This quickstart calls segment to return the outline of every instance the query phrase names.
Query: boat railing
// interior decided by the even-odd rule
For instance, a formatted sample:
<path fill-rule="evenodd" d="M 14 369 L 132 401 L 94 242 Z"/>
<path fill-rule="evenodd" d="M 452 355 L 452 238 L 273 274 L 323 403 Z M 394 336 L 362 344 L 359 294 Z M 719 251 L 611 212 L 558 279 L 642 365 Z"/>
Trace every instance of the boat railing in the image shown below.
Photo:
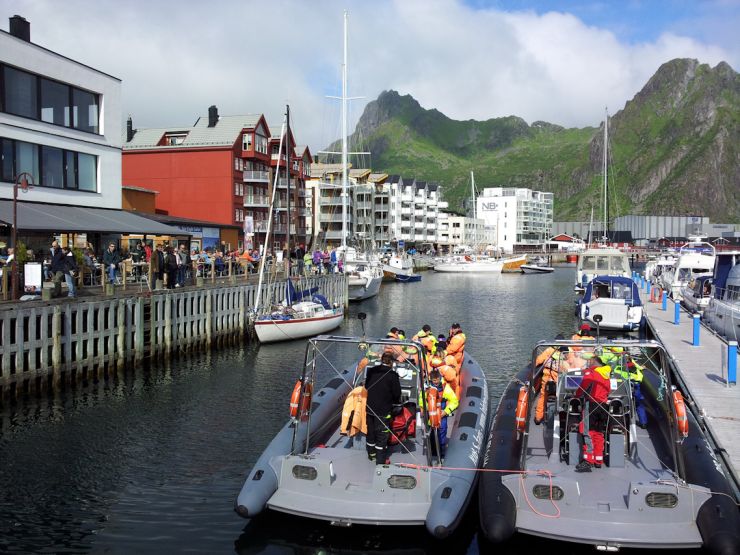
<path fill-rule="evenodd" d="M 712 256 L 716 256 L 716 250 L 715 246 L 711 243 L 703 241 L 690 241 L 680 246 L 679 251 L 679 255 L 686 254 L 694 253 L 711 255 Z"/>

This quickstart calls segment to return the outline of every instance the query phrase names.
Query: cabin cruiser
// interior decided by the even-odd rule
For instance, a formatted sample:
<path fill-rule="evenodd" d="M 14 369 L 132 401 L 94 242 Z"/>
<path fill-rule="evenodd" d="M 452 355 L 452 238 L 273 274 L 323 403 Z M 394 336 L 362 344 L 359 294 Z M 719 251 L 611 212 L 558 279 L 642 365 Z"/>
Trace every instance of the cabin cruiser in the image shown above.
<path fill-rule="evenodd" d="M 652 284 L 659 284 L 662 275 L 666 270 L 671 269 L 675 265 L 676 257 L 671 254 L 662 254 L 656 259 L 648 261 L 645 267 L 644 274 L 645 278 Z"/>
<path fill-rule="evenodd" d="M 383 277 L 383 273 L 381 265 L 377 262 L 363 256 L 359 256 L 353 247 L 347 247 L 341 254 L 344 260 L 344 273 L 346 274 L 348 283 L 348 297 L 350 301 L 359 301 L 376 296 L 379 292 Z"/>
<path fill-rule="evenodd" d="M 709 275 L 706 275 L 695 278 L 682 288 L 681 299 L 681 303 L 689 312 L 702 314 L 708 305 L 711 297 L 713 276 Z"/>
<path fill-rule="evenodd" d="M 619 276 L 597 276 L 587 285 L 583 296 L 578 301 L 576 312 L 581 321 L 609 330 L 634 331 L 639 330 L 644 324 L 643 308 L 637 286 L 631 278 Z M 596 321 L 597 314 L 601 316 L 600 321 Z"/>
<path fill-rule="evenodd" d="M 421 280 L 421 276 L 414 272 L 413 261 L 412 257 L 395 254 L 393 254 L 384 259 L 383 266 L 384 281 L 412 282 Z"/>
<path fill-rule="evenodd" d="M 684 286 L 693 279 L 701 275 L 711 275 L 713 270 L 716 252 L 714 246 L 709 243 L 701 242 L 691 242 L 682 246 L 679 251 L 679 255 L 673 266 L 664 270 L 660 277 L 659 284 L 662 290 L 666 291 L 675 300 L 681 300 L 681 291 Z"/>
<path fill-rule="evenodd" d="M 713 280 L 713 292 L 702 317 L 708 325 L 719 334 L 728 340 L 740 341 L 740 251 L 717 253 L 714 269 Z"/>
<path fill-rule="evenodd" d="M 483 533 L 491 542 L 504 542 L 516 532 L 560 540 L 594 545 L 600 551 L 616 551 L 623 548 L 654 548 L 675 549 L 705 547 L 709 552 L 727 554 L 740 552 L 740 518 L 729 483 L 690 408 L 672 382 L 668 353 L 655 341 L 548 341 L 537 344 L 530 365 L 510 382 L 496 412 L 479 489 L 480 522 Z M 601 468 L 579 464 L 586 436 L 592 443 L 597 429 L 586 434 L 580 424 L 584 416 L 596 410 L 603 411 L 604 450 Z M 580 387 L 590 360 L 610 376 L 608 398 L 603 405 L 589 399 L 590 393 Z M 535 421 L 535 402 L 538 395 L 545 395 L 541 424 Z M 637 365 L 641 375 L 620 372 L 623 368 L 636 373 L 630 363 Z"/>
<path fill-rule="evenodd" d="M 356 524 L 387 525 L 424 525 L 433 536 L 446 537 L 456 528 L 474 491 L 482 458 L 488 421 L 488 391 L 485 376 L 480 366 L 466 353 L 460 375 L 460 406 L 447 420 L 448 442 L 443 464 L 437 445 L 438 436 L 431 413 L 437 410 L 431 405 L 426 363 L 421 344 L 411 341 L 357 337 L 321 336 L 309 340 L 301 376 L 294 388 L 290 406 L 290 419 L 267 447 L 249 473 L 235 504 L 236 513 L 245 518 L 252 518 L 266 508 L 344 526 Z M 365 412 L 362 404 L 356 405 L 351 402 L 362 397 L 367 371 L 378 363 L 377 356 L 385 352 L 406 354 L 397 357 L 392 370 L 399 374 L 402 396 L 391 425 L 390 454 L 385 465 L 369 460 L 362 428 Z M 325 386 L 313 388 L 320 379 Z"/>
<path fill-rule="evenodd" d="M 628 258 L 626 254 L 614 248 L 596 248 L 592 249 L 588 249 L 579 255 L 574 289 L 578 292 L 583 292 L 590 281 L 596 276 L 607 275 L 631 277 L 631 272 Z"/>

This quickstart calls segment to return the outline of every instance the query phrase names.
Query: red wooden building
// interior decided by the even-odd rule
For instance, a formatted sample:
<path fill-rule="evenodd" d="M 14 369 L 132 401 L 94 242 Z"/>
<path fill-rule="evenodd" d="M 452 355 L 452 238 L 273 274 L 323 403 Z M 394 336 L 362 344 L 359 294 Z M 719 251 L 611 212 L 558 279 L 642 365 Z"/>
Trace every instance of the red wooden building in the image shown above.
<path fill-rule="evenodd" d="M 278 160 L 279 130 L 276 137 L 272 135 L 263 115 L 219 116 L 215 106 L 210 106 L 208 117 L 200 117 L 192 127 L 134 129 L 130 118 L 123 147 L 123 184 L 157 191 L 156 213 L 208 222 L 246 227 L 253 221 L 254 235 L 246 238 L 254 247 L 264 245 L 271 196 Z M 305 178 L 312 158 L 306 148 L 296 156 L 294 140 L 291 133 L 288 146 L 291 157 L 291 245 L 305 242 Z M 287 181 L 285 172 L 286 156 L 280 162 L 271 247 L 282 248 L 287 242 Z M 243 236 L 228 236 L 222 240 L 233 248 L 242 247 Z"/>

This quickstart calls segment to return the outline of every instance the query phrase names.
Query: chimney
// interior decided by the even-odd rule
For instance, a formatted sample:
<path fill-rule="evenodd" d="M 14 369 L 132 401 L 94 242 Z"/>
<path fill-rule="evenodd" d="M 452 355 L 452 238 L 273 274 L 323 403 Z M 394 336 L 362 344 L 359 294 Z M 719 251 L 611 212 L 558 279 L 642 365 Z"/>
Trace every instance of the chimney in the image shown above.
<path fill-rule="evenodd" d="M 9 33 L 13 36 L 30 43 L 30 24 L 23 16 L 15 15 L 9 19 Z"/>
<path fill-rule="evenodd" d="M 135 130 L 133 129 L 132 118 L 129 114 L 128 120 L 127 118 L 126 133 L 126 142 L 131 142 L 135 134 Z"/>
<path fill-rule="evenodd" d="M 209 107 L 208 114 L 209 112 L 208 121 L 208 127 L 215 127 L 219 119 L 217 106 L 213 105 Z"/>

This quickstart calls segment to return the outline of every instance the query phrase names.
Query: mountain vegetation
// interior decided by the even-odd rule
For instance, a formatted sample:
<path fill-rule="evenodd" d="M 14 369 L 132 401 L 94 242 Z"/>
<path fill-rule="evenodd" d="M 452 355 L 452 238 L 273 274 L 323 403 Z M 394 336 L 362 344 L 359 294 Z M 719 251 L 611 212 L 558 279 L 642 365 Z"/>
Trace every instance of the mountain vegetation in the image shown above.
<path fill-rule="evenodd" d="M 740 76 L 724 61 L 713 68 L 690 59 L 677 59 L 663 64 L 638 94 L 609 119 L 609 209 L 611 217 L 628 214 L 693 215 L 709 216 L 713 222 L 740 222 Z M 555 220 L 587 220 L 593 205 L 597 219 L 600 213 L 600 193 L 603 181 L 603 121 L 599 127 L 567 128 L 538 120 L 530 125 L 516 115 L 480 121 L 455 121 L 435 109 L 425 110 L 413 97 L 388 90 L 367 105 L 350 140 L 351 149 L 372 151 L 372 170 L 439 182 L 451 208 L 460 208 L 469 194 L 469 173 L 474 170 L 477 186 L 521 186 L 555 193 Z"/>

